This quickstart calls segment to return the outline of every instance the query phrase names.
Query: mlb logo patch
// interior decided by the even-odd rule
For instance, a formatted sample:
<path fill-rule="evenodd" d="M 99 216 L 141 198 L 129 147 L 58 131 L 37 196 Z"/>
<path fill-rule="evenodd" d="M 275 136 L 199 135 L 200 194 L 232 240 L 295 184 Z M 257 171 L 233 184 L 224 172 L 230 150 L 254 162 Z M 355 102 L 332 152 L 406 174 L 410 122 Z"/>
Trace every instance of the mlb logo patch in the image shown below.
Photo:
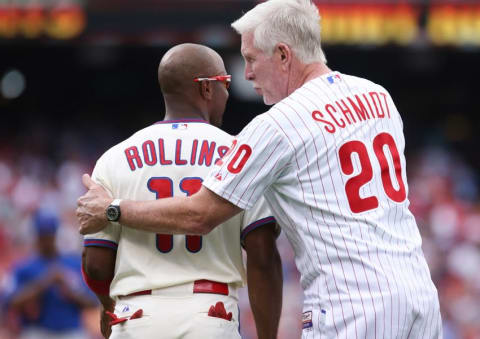
<path fill-rule="evenodd" d="M 331 85 L 337 81 L 341 80 L 340 76 L 339 74 L 335 74 L 335 75 L 328 76 L 327 79 Z"/>
<path fill-rule="evenodd" d="M 188 128 L 188 124 L 184 123 L 176 123 L 172 124 L 172 129 L 177 130 L 184 130 Z"/>
<path fill-rule="evenodd" d="M 302 314 L 302 329 L 305 330 L 311 329 L 313 327 L 312 318 L 312 311 L 307 311 Z"/>

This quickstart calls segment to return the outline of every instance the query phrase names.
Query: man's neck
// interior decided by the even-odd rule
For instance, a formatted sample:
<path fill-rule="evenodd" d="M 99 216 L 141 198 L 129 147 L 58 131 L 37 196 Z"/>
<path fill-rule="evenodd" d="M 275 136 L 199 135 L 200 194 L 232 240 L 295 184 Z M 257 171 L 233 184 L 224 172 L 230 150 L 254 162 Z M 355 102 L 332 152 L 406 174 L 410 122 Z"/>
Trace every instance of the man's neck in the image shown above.
<path fill-rule="evenodd" d="M 306 66 L 304 73 L 302 84 L 302 85 L 311 80 L 321 76 L 328 73 L 332 72 L 332 71 L 328 66 L 323 63 L 313 63 L 315 64 L 310 64 Z"/>
<path fill-rule="evenodd" d="M 289 87 L 289 91 L 288 96 L 297 89 L 304 85 L 307 82 L 323 75 L 331 72 L 331 69 L 322 62 L 317 62 L 319 63 L 315 63 L 304 65 L 300 64 L 298 68 L 300 72 L 297 72 L 297 76 L 293 76 L 291 80 L 291 84 Z"/>
<path fill-rule="evenodd" d="M 165 121 L 174 120 L 194 120 L 192 119 L 199 120 L 204 120 L 208 122 L 208 119 L 200 113 L 193 113 L 195 112 L 190 113 L 168 112 L 167 111 L 163 120 Z"/>
<path fill-rule="evenodd" d="M 182 103 L 181 101 L 177 101 L 173 104 L 169 103 L 166 103 L 166 107 L 165 116 L 164 120 L 169 120 L 190 119 L 201 119 L 206 121 L 210 121 L 209 120 L 208 114 L 200 109 L 191 105 Z"/>

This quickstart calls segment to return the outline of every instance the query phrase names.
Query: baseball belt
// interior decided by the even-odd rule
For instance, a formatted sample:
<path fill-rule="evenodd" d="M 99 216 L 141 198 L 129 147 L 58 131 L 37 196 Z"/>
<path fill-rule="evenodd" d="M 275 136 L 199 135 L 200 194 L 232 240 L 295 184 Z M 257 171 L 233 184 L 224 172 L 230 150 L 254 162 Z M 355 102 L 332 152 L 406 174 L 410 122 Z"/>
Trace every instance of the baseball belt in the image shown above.
<path fill-rule="evenodd" d="M 204 280 L 197 280 L 193 282 L 193 293 L 205 293 L 225 295 L 229 295 L 229 287 L 227 283 L 218 282 L 202 279 Z M 153 292 L 149 289 L 128 294 L 127 297 L 131 296 L 150 295 L 155 294 L 155 289 Z"/>

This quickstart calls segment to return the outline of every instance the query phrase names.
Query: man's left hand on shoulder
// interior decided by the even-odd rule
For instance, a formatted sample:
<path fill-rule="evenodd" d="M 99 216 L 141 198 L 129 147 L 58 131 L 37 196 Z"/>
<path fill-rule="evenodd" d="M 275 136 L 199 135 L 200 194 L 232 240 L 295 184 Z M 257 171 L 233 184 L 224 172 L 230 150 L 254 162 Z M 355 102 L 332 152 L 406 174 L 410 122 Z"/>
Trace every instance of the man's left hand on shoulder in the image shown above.
<path fill-rule="evenodd" d="M 82 176 L 82 182 L 88 190 L 86 193 L 77 200 L 77 204 L 76 215 L 80 226 L 78 231 L 82 234 L 89 234 L 98 232 L 107 226 L 108 222 L 105 213 L 107 207 L 109 206 L 113 199 L 108 194 L 105 189 L 93 181 L 87 173 Z"/>

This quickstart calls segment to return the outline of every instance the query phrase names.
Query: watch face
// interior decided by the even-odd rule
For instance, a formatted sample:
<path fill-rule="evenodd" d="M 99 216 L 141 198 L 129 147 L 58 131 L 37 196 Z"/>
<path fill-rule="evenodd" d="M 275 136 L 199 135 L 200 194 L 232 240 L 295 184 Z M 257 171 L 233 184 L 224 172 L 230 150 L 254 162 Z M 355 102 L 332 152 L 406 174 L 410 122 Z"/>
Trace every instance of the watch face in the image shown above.
<path fill-rule="evenodd" d="M 109 206 L 106 211 L 107 219 L 110 221 L 117 221 L 119 218 L 119 210 L 117 207 L 113 206 Z"/>

